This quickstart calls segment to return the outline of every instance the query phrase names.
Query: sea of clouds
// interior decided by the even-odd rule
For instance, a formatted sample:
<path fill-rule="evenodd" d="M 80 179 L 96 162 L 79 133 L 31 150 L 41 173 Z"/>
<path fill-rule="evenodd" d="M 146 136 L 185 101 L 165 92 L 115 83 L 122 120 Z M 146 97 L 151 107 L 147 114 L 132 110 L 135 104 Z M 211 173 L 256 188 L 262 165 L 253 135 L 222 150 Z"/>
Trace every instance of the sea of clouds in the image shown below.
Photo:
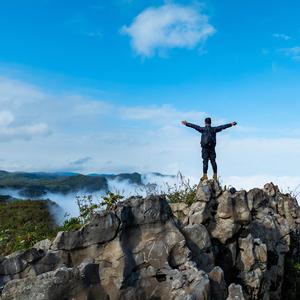
<path fill-rule="evenodd" d="M 180 174 L 175 175 L 165 176 L 155 173 L 142 174 L 142 185 L 133 183 L 128 180 L 108 179 L 108 188 L 111 192 L 123 195 L 125 199 L 131 196 L 146 196 L 150 194 L 164 194 L 171 190 L 178 189 L 182 186 L 182 181 L 189 182 L 190 186 L 196 185 L 199 179 L 192 177 L 185 177 Z M 238 190 L 244 189 L 248 190 L 255 187 L 262 188 L 266 182 L 272 182 L 280 187 L 282 192 L 291 192 L 297 199 L 300 204 L 300 177 L 279 177 L 264 175 L 259 176 L 241 177 L 231 177 L 219 178 L 222 186 L 226 185 L 228 187 L 234 186 Z M 92 195 L 92 201 L 96 203 L 99 202 L 106 193 L 105 191 L 101 190 L 91 193 L 83 190 L 78 192 L 66 194 L 53 193 L 49 193 L 42 197 L 42 199 L 48 199 L 56 203 L 57 205 L 50 205 L 51 212 L 55 217 L 57 223 L 62 224 L 66 218 L 79 216 L 79 208 L 77 204 L 77 197 L 81 198 L 88 195 Z M 15 198 L 25 199 L 15 190 L 2 189 L 0 194 L 5 195 L 9 195 Z"/>

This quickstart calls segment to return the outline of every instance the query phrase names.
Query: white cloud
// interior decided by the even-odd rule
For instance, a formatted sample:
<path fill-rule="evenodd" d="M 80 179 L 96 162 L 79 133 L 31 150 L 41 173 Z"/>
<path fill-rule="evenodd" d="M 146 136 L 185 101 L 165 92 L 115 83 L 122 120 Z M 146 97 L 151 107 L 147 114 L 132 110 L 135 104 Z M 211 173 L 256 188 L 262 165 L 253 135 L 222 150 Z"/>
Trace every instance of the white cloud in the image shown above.
<path fill-rule="evenodd" d="M 5 142 L 6 142 L 13 139 L 26 139 L 24 140 L 30 139 L 37 136 L 43 136 L 49 134 L 50 132 L 47 125 L 42 123 L 38 123 L 34 124 L 19 126 L 14 126 L 14 122 L 15 118 L 12 112 L 10 111 L 4 110 L 6 111 L 0 111 L 0 141 Z"/>
<path fill-rule="evenodd" d="M 85 116 L 93 115 L 97 115 L 105 113 L 107 113 L 111 110 L 111 106 L 109 103 L 102 101 L 96 101 L 93 99 L 88 99 L 77 96 L 75 97 L 69 98 L 70 105 L 72 102 L 72 109 L 75 115 L 87 115 Z"/>
<path fill-rule="evenodd" d="M 187 6 L 172 4 L 168 4 L 158 7 L 151 7 L 146 9 L 135 18 L 130 26 L 123 26 L 121 32 L 130 36 L 132 46 L 136 53 L 147 57 L 152 56 L 156 50 L 162 50 L 170 48 L 194 48 L 205 41 L 209 37 L 215 33 L 215 29 L 209 22 L 207 16 L 203 14 L 195 8 Z"/>
<path fill-rule="evenodd" d="M 279 33 L 274 33 L 273 36 L 274 37 L 278 39 L 284 40 L 286 41 L 291 39 L 291 37 L 285 34 Z"/>
<path fill-rule="evenodd" d="M 5 110 L 4 111 L 0 111 L 0 128 L 2 127 L 6 127 L 13 122 L 14 118 L 13 114 L 9 111 Z"/>
<path fill-rule="evenodd" d="M 0 101 L 1 105 L 9 105 L 17 108 L 27 103 L 35 103 L 40 101 L 44 97 L 44 93 L 37 87 L 19 80 L 12 79 L 0 76 Z"/>
<path fill-rule="evenodd" d="M 202 120 L 206 115 L 205 113 L 196 111 L 181 111 L 176 109 L 170 105 L 152 106 L 141 106 L 125 107 L 121 107 L 119 111 L 121 118 L 125 119 L 141 121 L 141 120 L 145 121 L 149 121 L 153 123 L 178 124 L 181 120 L 190 119 L 202 121 Z"/>
<path fill-rule="evenodd" d="M 47 125 L 48 124 L 40 123 L 36 123 L 38 124 L 29 125 L 15 128 L 14 130 L 22 136 L 26 138 L 31 138 L 34 136 L 44 136 L 50 134 L 50 131 Z"/>
<path fill-rule="evenodd" d="M 300 61 L 300 46 L 294 46 L 296 47 L 287 48 L 283 48 L 279 50 L 281 52 L 287 56 L 293 59 L 293 60 Z"/>

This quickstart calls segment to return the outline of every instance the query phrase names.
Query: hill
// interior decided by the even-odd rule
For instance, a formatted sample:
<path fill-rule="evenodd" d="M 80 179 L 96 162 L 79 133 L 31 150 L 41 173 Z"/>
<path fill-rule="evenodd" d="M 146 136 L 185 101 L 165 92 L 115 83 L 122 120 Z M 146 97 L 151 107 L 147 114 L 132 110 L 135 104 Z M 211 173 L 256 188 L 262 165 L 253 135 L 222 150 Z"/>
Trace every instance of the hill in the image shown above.
<path fill-rule="evenodd" d="M 42 173 L 40 172 L 36 173 L 14 172 L 0 171 L 0 190 L 9 191 L 11 190 L 19 193 L 20 196 L 27 198 L 39 198 L 44 196 L 48 193 L 53 193 L 66 194 L 80 191 L 84 191 L 88 193 L 99 191 L 108 191 L 109 187 L 109 181 L 112 180 L 125 181 L 132 184 L 142 185 L 142 175 L 138 173 L 106 174 L 96 174 L 84 175 L 76 173 Z"/>
<path fill-rule="evenodd" d="M 54 202 L 45 200 L 16 200 L 8 196 L 0 198 L 0 257 L 21 249 L 32 247 L 37 241 L 47 238 L 52 238 L 57 232 L 55 222 L 51 213 L 51 209 L 56 208 L 57 210 L 57 206 Z"/>

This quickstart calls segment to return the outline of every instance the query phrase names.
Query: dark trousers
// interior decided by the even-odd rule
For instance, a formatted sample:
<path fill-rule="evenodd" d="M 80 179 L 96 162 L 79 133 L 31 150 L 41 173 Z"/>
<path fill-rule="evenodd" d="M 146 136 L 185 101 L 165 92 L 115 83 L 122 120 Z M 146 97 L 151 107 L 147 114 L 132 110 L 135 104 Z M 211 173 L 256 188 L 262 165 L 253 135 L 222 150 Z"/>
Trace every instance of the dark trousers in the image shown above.
<path fill-rule="evenodd" d="M 203 147 L 202 149 L 203 167 L 203 173 L 206 174 L 207 174 L 208 170 L 208 164 L 209 160 L 210 160 L 213 170 L 214 173 L 217 173 L 217 171 L 216 156 L 215 147 Z"/>

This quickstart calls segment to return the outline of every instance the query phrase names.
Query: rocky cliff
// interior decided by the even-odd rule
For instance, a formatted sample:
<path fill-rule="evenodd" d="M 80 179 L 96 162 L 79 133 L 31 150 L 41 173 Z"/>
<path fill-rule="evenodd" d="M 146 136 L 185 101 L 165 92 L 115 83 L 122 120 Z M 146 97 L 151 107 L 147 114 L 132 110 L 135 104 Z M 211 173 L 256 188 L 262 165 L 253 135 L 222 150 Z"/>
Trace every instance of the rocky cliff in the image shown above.
<path fill-rule="evenodd" d="M 114 210 L 103 212 L 95 217 L 79 231 L 60 232 L 53 241 L 42 241 L 29 250 L 14 253 L 9 256 L 0 258 L 0 284 L 2 291 L 0 298 L 4 300 L 18 299 L 22 300 L 43 299 L 55 300 L 80 299 L 120 299 L 153 300 L 232 299 L 261 299 L 265 300 L 288 299 L 299 299 L 299 286 L 291 276 L 300 276 L 296 269 L 292 269 L 299 262 L 300 252 L 299 238 L 300 210 L 296 200 L 289 195 L 283 194 L 272 184 L 266 184 L 264 189 L 254 189 L 249 191 L 223 190 L 216 181 L 207 181 L 198 185 L 195 202 L 189 207 L 184 203 L 169 204 L 163 196 L 153 196 L 145 198 L 133 197 L 118 204 Z"/>

